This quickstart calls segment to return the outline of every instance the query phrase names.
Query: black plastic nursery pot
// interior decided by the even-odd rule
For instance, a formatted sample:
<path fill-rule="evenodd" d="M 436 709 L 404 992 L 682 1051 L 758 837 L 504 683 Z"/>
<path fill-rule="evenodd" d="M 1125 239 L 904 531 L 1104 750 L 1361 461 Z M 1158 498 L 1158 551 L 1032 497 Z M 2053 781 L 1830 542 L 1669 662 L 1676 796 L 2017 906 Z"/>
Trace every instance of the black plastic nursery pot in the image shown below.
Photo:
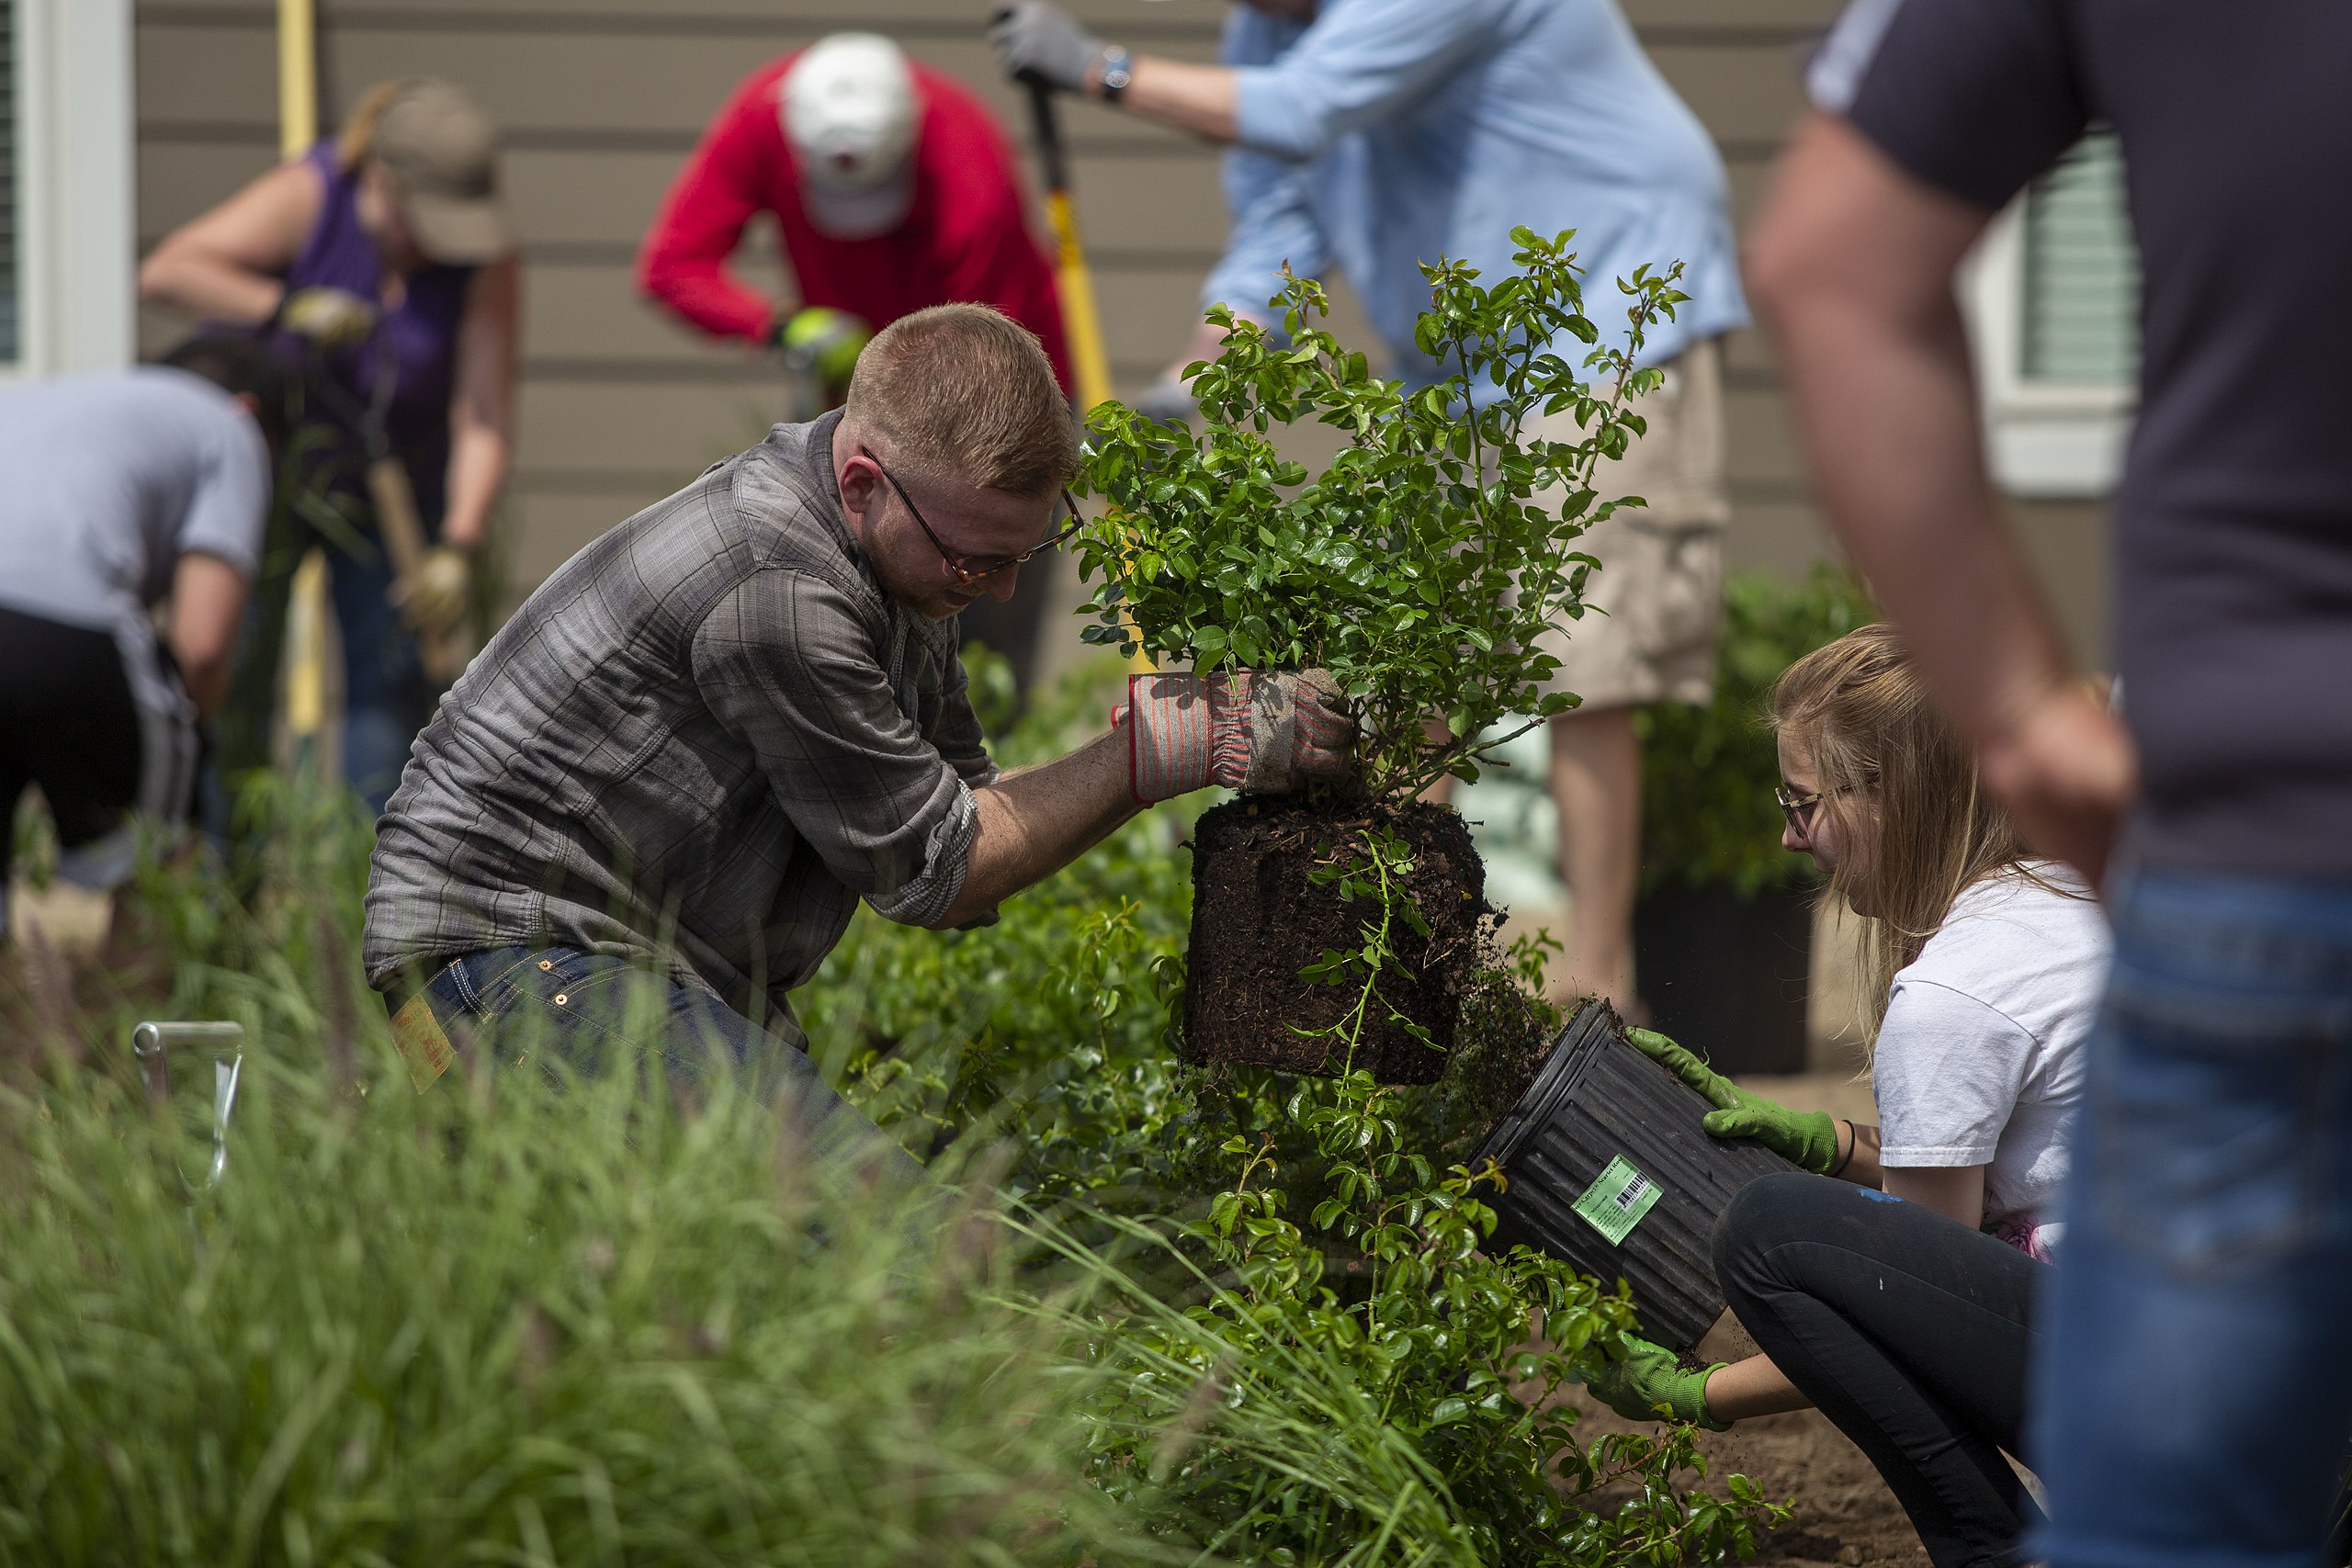
<path fill-rule="evenodd" d="M 1608 1283 L 1622 1278 L 1630 1284 L 1645 1336 L 1674 1349 L 1689 1349 L 1712 1327 L 1725 1305 L 1713 1271 L 1709 1236 L 1716 1217 L 1741 1186 L 1760 1176 L 1795 1168 L 1752 1142 L 1713 1140 L 1700 1125 L 1711 1104 L 1626 1041 L 1622 1021 L 1605 1002 L 1587 1001 L 1570 1018 L 1542 1070 L 1514 1108 L 1491 1128 L 1472 1164 L 1493 1158 L 1508 1179 L 1507 1190 L 1488 1200 L 1498 1215 L 1497 1245 L 1527 1244 Z"/>

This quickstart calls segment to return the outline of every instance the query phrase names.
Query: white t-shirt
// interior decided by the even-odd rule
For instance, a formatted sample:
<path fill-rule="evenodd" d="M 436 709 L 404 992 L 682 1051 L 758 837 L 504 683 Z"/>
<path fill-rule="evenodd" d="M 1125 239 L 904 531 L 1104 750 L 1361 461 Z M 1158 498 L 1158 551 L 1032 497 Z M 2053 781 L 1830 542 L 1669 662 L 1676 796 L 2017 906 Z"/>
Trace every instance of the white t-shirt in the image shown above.
<path fill-rule="evenodd" d="M 2111 942 L 2103 911 L 2076 875 L 2054 863 L 2036 863 L 2032 869 L 2064 894 L 2011 874 L 1986 879 L 1965 890 L 1914 962 L 1896 975 L 1874 1055 L 1873 1085 L 1880 1118 L 1882 1165 L 1889 1168 L 1986 1167 L 1987 1219 L 2049 1216 L 2068 1167 L 2067 1138 L 2085 1079 L 2084 1051 L 2107 978 Z M 2040 1239 L 2055 1246 L 2054 1227 L 2043 1225 Z"/>

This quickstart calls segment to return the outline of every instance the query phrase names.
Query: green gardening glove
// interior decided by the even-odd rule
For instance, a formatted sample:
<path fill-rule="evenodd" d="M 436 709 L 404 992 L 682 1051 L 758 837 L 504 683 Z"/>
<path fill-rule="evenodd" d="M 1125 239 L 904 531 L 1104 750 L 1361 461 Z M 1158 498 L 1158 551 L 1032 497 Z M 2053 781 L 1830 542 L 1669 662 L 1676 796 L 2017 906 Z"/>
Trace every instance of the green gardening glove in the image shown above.
<path fill-rule="evenodd" d="M 1770 1100 L 1738 1088 L 1674 1041 L 1648 1030 L 1628 1029 L 1627 1040 L 1719 1108 L 1702 1118 L 1702 1129 L 1716 1139 L 1748 1138 L 1758 1142 L 1804 1169 L 1826 1176 L 1838 1165 L 1837 1122 L 1826 1112 L 1795 1112 Z"/>
<path fill-rule="evenodd" d="M 771 331 L 771 343 L 782 351 L 788 365 L 815 376 L 821 382 L 829 396 L 837 399 L 845 393 L 857 361 L 873 335 L 865 321 L 850 312 L 826 307 L 807 307 L 777 319 Z"/>
<path fill-rule="evenodd" d="M 1729 1424 L 1716 1420 L 1707 1411 L 1704 1394 L 1706 1382 L 1713 1371 L 1728 1363 L 1718 1363 L 1700 1371 L 1683 1370 L 1675 1352 L 1627 1334 L 1611 1350 L 1608 1359 L 1581 1374 L 1587 1387 L 1621 1416 L 1636 1421 L 1659 1419 L 1658 1407 L 1664 1406 L 1673 1421 L 1698 1425 L 1715 1431 L 1727 1430 Z"/>

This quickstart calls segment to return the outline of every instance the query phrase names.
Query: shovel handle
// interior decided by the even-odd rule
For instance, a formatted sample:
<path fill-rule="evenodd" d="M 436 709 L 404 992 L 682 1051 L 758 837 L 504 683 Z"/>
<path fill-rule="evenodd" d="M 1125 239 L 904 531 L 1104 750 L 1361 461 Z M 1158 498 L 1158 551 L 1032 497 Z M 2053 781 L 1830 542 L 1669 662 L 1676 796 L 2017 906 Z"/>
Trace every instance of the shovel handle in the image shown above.
<path fill-rule="evenodd" d="M 368 487 L 390 561 L 398 579 L 408 580 L 424 561 L 428 547 L 407 474 L 395 458 L 381 456 L 369 463 L 367 474 Z M 467 660 L 456 631 L 417 634 L 420 660 L 427 678 L 439 686 L 449 686 L 463 671 Z"/>
<path fill-rule="evenodd" d="M 1046 188 L 1051 192 L 1068 192 L 1069 186 L 1066 152 L 1061 134 L 1054 91 L 1048 85 L 1034 77 L 1023 77 L 1029 92 L 1033 125 L 1040 151 Z"/>

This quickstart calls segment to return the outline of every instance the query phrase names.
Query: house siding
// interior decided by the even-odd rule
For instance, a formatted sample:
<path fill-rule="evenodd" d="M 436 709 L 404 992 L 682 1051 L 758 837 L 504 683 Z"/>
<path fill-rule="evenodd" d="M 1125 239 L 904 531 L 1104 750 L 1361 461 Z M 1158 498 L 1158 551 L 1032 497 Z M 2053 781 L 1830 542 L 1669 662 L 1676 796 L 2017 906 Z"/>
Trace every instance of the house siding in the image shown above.
<path fill-rule="evenodd" d="M 980 38 L 977 0 L 321 0 L 322 110 L 329 124 L 370 84 L 394 74 L 433 73 L 476 94 L 504 128 L 508 199 L 528 258 L 519 435 L 510 493 L 518 593 L 600 532 L 759 434 L 784 405 L 775 371 L 736 346 L 710 344 L 636 298 L 628 277 L 637 243 L 704 122 L 745 73 L 777 54 L 839 28 L 877 29 L 982 92 L 1010 133 L 1026 137 L 1025 105 L 998 75 Z M 1092 105 L 1069 105 L 1063 116 L 1115 383 L 1132 395 L 1176 352 L 1191 328 L 1197 281 L 1220 252 L 1225 228 L 1212 151 L 1186 138 Z M 138 0 L 138 227 L 142 250 L 274 162 L 277 143 L 274 6 L 188 0 Z M 1836 11 L 1835 0 L 1623 0 L 1647 49 L 1718 141 L 1744 230 L 1770 164 L 1802 107 L 1796 75 L 1803 51 Z M 1778 366 L 1763 336 L 1750 330 L 1727 345 L 1734 562 L 1794 572 L 1834 552 L 1806 480 Z M 2104 507 L 2036 502 L 2015 509 L 2028 552 L 2082 658 L 2103 660 L 2107 634 Z M 1072 8 L 1102 31 L 1142 51 L 1212 60 L 1223 0 L 1080 0 Z M 738 265 L 755 280 L 781 276 L 773 236 L 758 230 Z M 187 324 L 153 309 L 141 314 L 141 346 L 157 350 Z M 1342 287 L 1335 327 L 1360 341 L 1367 335 Z"/>

